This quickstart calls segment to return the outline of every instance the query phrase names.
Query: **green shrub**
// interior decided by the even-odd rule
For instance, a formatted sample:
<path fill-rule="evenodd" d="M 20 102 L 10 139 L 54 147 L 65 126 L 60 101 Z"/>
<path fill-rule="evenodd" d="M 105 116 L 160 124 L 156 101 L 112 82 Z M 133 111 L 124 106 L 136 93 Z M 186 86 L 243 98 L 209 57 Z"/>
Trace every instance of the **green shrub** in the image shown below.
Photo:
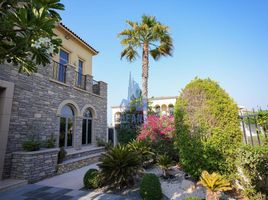
<path fill-rule="evenodd" d="M 123 145 L 126 144 L 127 144 L 133 140 L 136 139 L 137 135 L 137 131 L 136 129 L 128 128 L 118 128 L 116 129 L 118 142 Z"/>
<path fill-rule="evenodd" d="M 240 129 L 240 125 L 238 117 L 238 108 L 236 104 L 222 88 L 215 82 L 209 79 L 200 79 L 196 78 L 185 87 L 178 98 L 175 108 L 175 121 L 177 137 L 177 146 L 179 150 L 180 162 L 185 171 L 192 175 L 193 177 L 198 178 L 203 170 L 206 170 L 210 172 L 218 172 L 224 175 L 229 175 L 233 173 L 234 166 L 237 151 L 242 141 L 242 134 Z"/>
<path fill-rule="evenodd" d="M 143 200 L 161 200 L 162 198 L 162 194 L 161 185 L 158 177 L 154 174 L 145 174 L 142 180 L 140 187 L 140 194 Z"/>
<path fill-rule="evenodd" d="M 100 147 L 105 147 L 105 150 L 107 150 L 113 147 L 113 145 L 110 141 L 108 142 L 102 139 L 98 138 L 96 138 L 97 146 Z"/>
<path fill-rule="evenodd" d="M 30 140 L 26 140 L 28 141 L 23 142 L 22 146 L 25 151 L 38 151 L 40 148 L 40 142 L 36 140 L 32 139 Z"/>
<path fill-rule="evenodd" d="M 178 151 L 175 145 L 174 146 L 175 139 L 171 138 L 173 139 L 167 140 L 160 140 L 153 142 L 149 142 L 148 145 L 150 145 L 151 148 L 155 155 L 161 155 L 165 154 L 169 156 L 173 161 L 179 161 L 179 158 Z M 157 161 L 157 156 L 156 159 L 155 157 L 156 161 Z"/>
<path fill-rule="evenodd" d="M 197 197 L 187 197 L 183 200 L 201 200 Z"/>
<path fill-rule="evenodd" d="M 266 184 L 268 183 L 268 145 L 257 146 L 253 146 L 245 145 L 240 149 L 238 156 L 237 157 L 237 164 L 240 170 L 237 170 L 245 176 L 243 176 L 239 175 L 240 180 L 245 190 L 245 193 L 250 199 L 255 196 L 260 195 L 259 193 L 265 194 L 266 191 L 267 193 L 267 188 Z"/>
<path fill-rule="evenodd" d="M 140 157 L 135 151 L 131 151 L 128 147 L 120 145 L 118 145 L 115 147 L 110 149 L 104 154 L 100 157 L 100 162 L 102 162 L 98 165 L 101 171 L 101 172 L 106 184 L 109 184 L 110 187 L 113 187 L 121 189 L 121 188 L 131 186 L 134 184 L 135 177 L 140 169 L 141 168 L 141 164 Z"/>
<path fill-rule="evenodd" d="M 148 167 L 151 163 L 152 165 L 153 160 L 154 152 L 153 154 L 152 150 L 149 145 L 147 145 L 145 141 L 132 140 L 131 142 L 127 144 L 127 146 L 131 151 L 135 151 L 140 157 L 143 167 Z"/>
<path fill-rule="evenodd" d="M 83 181 L 85 188 L 90 189 L 94 189 L 99 188 L 102 184 L 101 180 L 100 173 L 97 169 L 89 169 L 85 174 L 83 180 Z"/>
<path fill-rule="evenodd" d="M 55 146 L 56 139 L 55 138 L 53 134 L 49 137 L 51 138 L 49 138 L 43 142 L 43 147 L 46 148 L 54 148 Z"/>
<path fill-rule="evenodd" d="M 58 153 L 58 163 L 62 163 L 64 159 L 67 154 L 66 149 L 65 151 L 64 147 L 61 147 L 59 152 Z"/>
<path fill-rule="evenodd" d="M 158 160 L 157 162 L 158 166 L 162 169 L 163 173 L 163 177 L 165 178 L 169 178 L 167 176 L 167 171 L 170 166 L 171 166 L 172 162 L 171 158 L 167 155 L 165 154 L 163 155 L 159 155 L 157 160 Z"/>

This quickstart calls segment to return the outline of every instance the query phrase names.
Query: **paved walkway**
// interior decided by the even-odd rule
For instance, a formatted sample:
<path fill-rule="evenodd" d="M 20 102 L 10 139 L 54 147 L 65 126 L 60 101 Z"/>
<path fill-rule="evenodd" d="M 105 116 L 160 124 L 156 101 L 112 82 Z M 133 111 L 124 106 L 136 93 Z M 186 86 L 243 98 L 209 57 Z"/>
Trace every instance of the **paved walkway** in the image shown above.
<path fill-rule="evenodd" d="M 78 190 L 74 190 L 70 189 L 54 187 L 44 186 L 34 184 L 30 184 L 14 190 L 10 190 L 5 192 L 0 192 L 0 199 L 3 200 L 139 200 L 136 198 L 130 198 L 123 196 L 111 194 L 107 194 L 87 191 Z"/>
<path fill-rule="evenodd" d="M 97 164 L 91 164 L 91 165 L 66 173 L 49 178 L 36 183 L 38 185 L 54 187 L 65 188 L 70 189 L 74 189 L 78 190 L 83 188 L 84 187 L 83 183 L 83 179 L 84 175 L 88 169 L 92 168 L 96 168 L 97 170 Z"/>
<path fill-rule="evenodd" d="M 131 193 L 127 196 L 118 195 L 112 194 L 108 194 L 91 190 L 83 190 L 83 179 L 84 175 L 88 169 L 93 168 L 98 168 L 96 164 L 90 165 L 67 173 L 49 178 L 39 182 L 35 184 L 30 184 L 16 189 L 10 190 L 4 192 L 0 192 L 0 200 L 140 200 L 139 193 L 138 191 Z"/>

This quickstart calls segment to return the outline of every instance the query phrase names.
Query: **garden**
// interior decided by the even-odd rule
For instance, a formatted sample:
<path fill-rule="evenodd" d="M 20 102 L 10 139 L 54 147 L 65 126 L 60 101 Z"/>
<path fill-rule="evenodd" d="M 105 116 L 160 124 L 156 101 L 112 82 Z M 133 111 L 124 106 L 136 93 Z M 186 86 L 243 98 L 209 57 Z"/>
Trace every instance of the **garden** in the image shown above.
<path fill-rule="evenodd" d="M 118 134 L 126 134 L 126 137 L 119 137 L 119 144 L 114 147 L 108 146 L 106 152 L 100 157 L 99 170 L 91 169 L 85 174 L 84 183 L 86 188 L 102 190 L 114 193 L 122 193 L 135 190 L 139 192 L 140 197 L 145 200 L 176 199 L 205 199 L 209 200 L 226 199 L 266 199 L 268 184 L 268 145 L 267 141 L 261 145 L 253 146 L 243 144 L 237 105 L 229 95 L 215 82 L 209 79 L 200 79 L 196 78 L 183 89 L 177 100 L 174 116 L 165 116 L 159 117 L 153 114 L 148 115 L 147 122 L 135 129 L 121 129 Z"/>

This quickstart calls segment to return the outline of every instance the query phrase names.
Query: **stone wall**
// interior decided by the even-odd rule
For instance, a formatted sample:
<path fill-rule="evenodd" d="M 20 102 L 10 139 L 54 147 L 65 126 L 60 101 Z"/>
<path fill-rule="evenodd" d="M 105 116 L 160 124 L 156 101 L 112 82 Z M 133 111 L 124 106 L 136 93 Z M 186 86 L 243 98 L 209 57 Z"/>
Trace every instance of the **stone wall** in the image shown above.
<path fill-rule="evenodd" d="M 55 149 L 49 149 L 37 151 L 29 152 L 13 152 L 12 155 L 12 160 L 11 177 L 19 179 L 28 180 L 30 184 L 31 183 L 35 182 L 48 177 L 55 175 L 56 173 L 57 162 L 59 149 L 57 148 L 53 148 Z"/>
<path fill-rule="evenodd" d="M 66 83 L 62 83 L 52 79 L 53 69 L 52 64 L 46 67 L 40 66 L 37 73 L 35 73 L 29 76 L 22 73 L 18 73 L 18 69 L 16 67 L 9 65 L 0 65 L 0 80 L 3 80 L 14 83 L 14 94 L 11 113 L 7 147 L 6 152 L 4 169 L 3 173 L 4 177 L 9 177 L 10 173 L 12 153 L 16 151 L 22 151 L 22 143 L 30 138 L 34 138 L 42 141 L 50 138 L 53 133 L 56 139 L 56 145 L 58 145 L 60 120 L 60 107 L 65 103 L 73 104 L 72 105 L 75 111 L 75 122 L 73 143 L 73 147 L 78 149 L 81 147 L 83 110 L 87 107 L 91 108 L 94 116 L 93 123 L 93 128 L 92 132 L 93 136 L 92 141 L 94 143 L 97 137 L 106 139 L 107 129 L 107 84 L 101 81 L 98 82 L 100 90 L 99 95 L 93 94 L 91 84 L 92 76 L 86 75 L 88 85 L 85 90 L 75 87 L 75 79 L 76 73 L 73 66 L 67 66 Z"/>

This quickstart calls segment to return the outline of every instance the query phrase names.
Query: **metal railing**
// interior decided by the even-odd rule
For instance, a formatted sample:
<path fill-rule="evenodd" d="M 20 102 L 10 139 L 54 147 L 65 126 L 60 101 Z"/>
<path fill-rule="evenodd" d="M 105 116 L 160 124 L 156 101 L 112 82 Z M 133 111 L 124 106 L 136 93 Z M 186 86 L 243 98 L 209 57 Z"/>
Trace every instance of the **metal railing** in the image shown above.
<path fill-rule="evenodd" d="M 66 70 L 67 66 L 59 63 L 55 61 L 53 61 L 53 72 L 52 77 L 53 79 L 61 82 L 66 83 Z"/>
<path fill-rule="evenodd" d="M 263 110 L 259 109 L 261 110 L 255 111 L 255 110 L 243 112 L 241 112 L 239 116 L 241 121 L 241 128 L 243 132 L 243 143 L 255 146 L 256 145 L 260 145 L 264 143 L 268 136 L 268 110 Z"/>
<path fill-rule="evenodd" d="M 86 76 L 81 73 L 77 72 L 76 71 L 75 80 L 75 86 L 84 90 L 86 90 Z"/>
<path fill-rule="evenodd" d="M 98 82 L 94 80 L 92 82 L 92 90 L 94 94 L 100 95 L 100 87 Z"/>

